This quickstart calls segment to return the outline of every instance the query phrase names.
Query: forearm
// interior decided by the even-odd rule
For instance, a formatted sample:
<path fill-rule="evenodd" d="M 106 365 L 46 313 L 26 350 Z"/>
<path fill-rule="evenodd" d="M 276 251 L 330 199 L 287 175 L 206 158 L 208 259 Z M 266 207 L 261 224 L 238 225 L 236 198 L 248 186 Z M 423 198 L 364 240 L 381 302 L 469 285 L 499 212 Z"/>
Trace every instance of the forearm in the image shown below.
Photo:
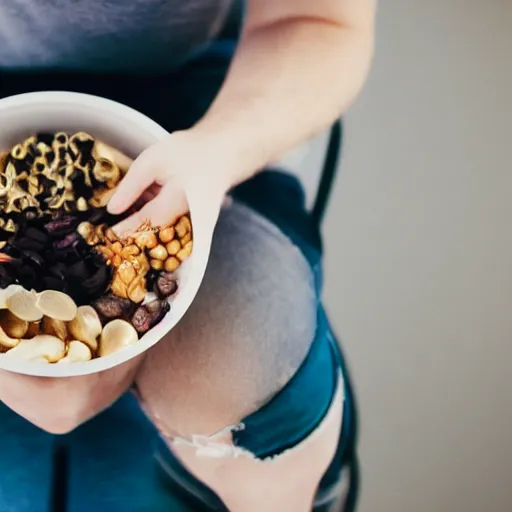
<path fill-rule="evenodd" d="M 224 85 L 209 111 L 193 130 L 197 133 L 214 136 L 220 150 L 229 155 L 231 184 L 242 181 L 295 145 L 319 131 L 334 120 L 349 106 L 364 82 L 371 58 L 373 42 L 372 30 L 352 27 L 316 18 L 290 18 L 263 26 L 249 29 L 245 32 Z"/>

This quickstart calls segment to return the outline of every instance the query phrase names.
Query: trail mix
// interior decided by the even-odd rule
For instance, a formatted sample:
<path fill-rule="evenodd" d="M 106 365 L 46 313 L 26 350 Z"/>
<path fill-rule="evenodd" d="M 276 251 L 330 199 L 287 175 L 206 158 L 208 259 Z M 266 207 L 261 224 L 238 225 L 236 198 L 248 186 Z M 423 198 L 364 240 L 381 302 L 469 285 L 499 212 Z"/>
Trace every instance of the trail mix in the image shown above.
<path fill-rule="evenodd" d="M 171 226 L 158 227 L 146 222 L 135 232 L 124 238 L 117 237 L 111 227 L 134 211 L 128 211 L 122 216 L 113 216 L 107 213 L 105 206 L 131 164 L 130 158 L 84 132 L 70 134 L 61 132 L 54 134 L 37 134 L 14 146 L 11 150 L 0 155 L 0 350 L 2 357 L 62 364 L 88 360 L 110 354 L 136 343 L 142 336 L 163 319 L 170 309 L 170 299 L 178 290 L 176 271 L 191 254 L 193 245 L 192 225 L 188 214 L 181 217 Z"/>

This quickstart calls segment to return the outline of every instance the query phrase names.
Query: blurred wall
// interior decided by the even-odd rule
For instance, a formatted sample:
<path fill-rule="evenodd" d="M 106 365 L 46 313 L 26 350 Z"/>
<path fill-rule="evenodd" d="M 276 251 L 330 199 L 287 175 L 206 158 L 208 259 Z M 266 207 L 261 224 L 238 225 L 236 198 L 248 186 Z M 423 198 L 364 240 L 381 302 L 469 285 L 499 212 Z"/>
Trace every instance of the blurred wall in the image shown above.
<path fill-rule="evenodd" d="M 363 495 L 360 508 L 361 512 L 507 512 L 512 510 L 512 196 L 512 0 L 381 0 L 376 57 L 369 83 L 356 106 L 347 115 L 344 157 L 325 226 L 327 262 L 325 294 L 331 317 L 345 347 L 356 378 L 362 416 Z"/>

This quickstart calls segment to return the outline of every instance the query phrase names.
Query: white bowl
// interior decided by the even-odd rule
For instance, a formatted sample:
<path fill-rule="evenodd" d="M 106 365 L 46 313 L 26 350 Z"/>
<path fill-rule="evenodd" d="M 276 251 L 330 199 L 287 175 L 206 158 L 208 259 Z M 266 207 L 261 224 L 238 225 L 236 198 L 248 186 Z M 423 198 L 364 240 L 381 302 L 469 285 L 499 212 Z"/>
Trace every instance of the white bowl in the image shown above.
<path fill-rule="evenodd" d="M 24 94 L 0 99 L 0 149 L 4 150 L 35 132 L 46 131 L 86 131 L 96 138 L 103 140 L 134 158 L 153 143 L 169 134 L 166 130 L 143 114 L 127 106 L 99 97 L 77 93 L 53 91 Z M 82 375 L 103 371 L 125 362 L 153 346 L 181 319 L 195 297 L 205 272 L 211 241 L 213 215 L 208 215 L 198 195 L 192 190 L 186 190 L 194 232 L 194 248 L 190 257 L 178 270 L 179 291 L 173 298 L 170 311 L 163 320 L 140 339 L 138 343 L 111 355 L 86 362 L 69 364 L 45 364 L 32 362 L 18 361 L 0 356 L 0 368 L 22 374 L 38 376 L 63 377 Z"/>

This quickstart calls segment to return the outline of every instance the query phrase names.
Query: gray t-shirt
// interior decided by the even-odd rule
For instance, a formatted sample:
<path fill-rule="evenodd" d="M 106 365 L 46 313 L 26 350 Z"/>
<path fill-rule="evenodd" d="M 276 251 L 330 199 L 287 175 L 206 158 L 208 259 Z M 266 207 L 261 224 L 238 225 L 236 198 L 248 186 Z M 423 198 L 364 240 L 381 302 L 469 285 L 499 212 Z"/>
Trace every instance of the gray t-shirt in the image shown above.
<path fill-rule="evenodd" d="M 233 0 L 0 0 L 0 69 L 44 69 L 55 68 L 71 70 L 138 70 L 145 71 L 168 69 L 179 65 L 206 46 L 218 33 L 228 15 Z"/>

